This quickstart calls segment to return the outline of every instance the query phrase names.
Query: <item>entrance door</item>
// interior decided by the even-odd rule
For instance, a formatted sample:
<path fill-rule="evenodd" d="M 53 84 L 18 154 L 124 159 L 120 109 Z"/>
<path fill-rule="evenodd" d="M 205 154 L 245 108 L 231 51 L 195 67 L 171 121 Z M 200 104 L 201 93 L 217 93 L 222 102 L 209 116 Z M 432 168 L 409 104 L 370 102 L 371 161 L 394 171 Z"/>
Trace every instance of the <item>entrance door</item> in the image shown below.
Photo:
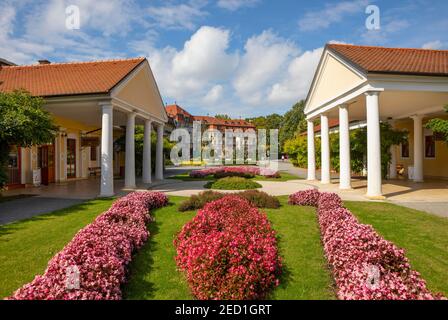
<path fill-rule="evenodd" d="M 67 178 L 76 178 L 76 139 L 67 139 Z"/>
<path fill-rule="evenodd" d="M 21 183 L 21 172 L 20 161 L 21 163 L 20 154 L 20 148 L 16 146 L 11 146 L 10 149 L 9 153 L 9 157 L 7 167 L 7 172 L 8 178 L 7 185 L 10 186 L 20 185 Z"/>
<path fill-rule="evenodd" d="M 54 145 L 46 145 L 39 147 L 38 152 L 38 164 L 41 170 L 41 182 L 44 186 L 55 182 L 55 164 Z"/>

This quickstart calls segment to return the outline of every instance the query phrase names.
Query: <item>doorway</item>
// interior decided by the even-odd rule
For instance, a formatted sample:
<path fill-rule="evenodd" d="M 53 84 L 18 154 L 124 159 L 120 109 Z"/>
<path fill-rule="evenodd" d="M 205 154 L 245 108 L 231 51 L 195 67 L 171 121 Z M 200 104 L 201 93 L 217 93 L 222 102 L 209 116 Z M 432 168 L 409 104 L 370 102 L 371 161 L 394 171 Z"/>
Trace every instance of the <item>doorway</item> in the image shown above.
<path fill-rule="evenodd" d="M 41 170 L 41 183 L 44 185 L 48 185 L 55 182 L 55 160 L 54 145 L 45 145 L 38 148 L 38 165 Z"/>
<path fill-rule="evenodd" d="M 76 178 L 76 139 L 67 139 L 67 178 L 70 179 Z"/>

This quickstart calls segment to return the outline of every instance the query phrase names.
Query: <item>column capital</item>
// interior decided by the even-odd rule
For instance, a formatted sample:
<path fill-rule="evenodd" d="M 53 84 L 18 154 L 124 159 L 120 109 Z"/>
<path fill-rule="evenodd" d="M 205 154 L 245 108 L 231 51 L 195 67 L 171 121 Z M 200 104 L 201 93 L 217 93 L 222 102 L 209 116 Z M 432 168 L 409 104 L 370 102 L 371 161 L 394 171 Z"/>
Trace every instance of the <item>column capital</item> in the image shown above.
<path fill-rule="evenodd" d="M 135 114 L 137 113 L 133 111 L 128 113 L 127 112 L 127 117 L 130 118 L 135 118 L 137 114 Z"/>
<path fill-rule="evenodd" d="M 424 117 L 424 115 L 420 114 L 417 114 L 410 116 L 411 119 L 416 120 L 422 120 Z"/>
<path fill-rule="evenodd" d="M 348 109 L 349 105 L 350 104 L 342 104 L 338 106 L 340 107 L 338 108 L 343 109 Z"/>
<path fill-rule="evenodd" d="M 367 96 L 379 96 L 379 94 L 383 91 L 379 90 L 369 90 L 364 93 Z"/>

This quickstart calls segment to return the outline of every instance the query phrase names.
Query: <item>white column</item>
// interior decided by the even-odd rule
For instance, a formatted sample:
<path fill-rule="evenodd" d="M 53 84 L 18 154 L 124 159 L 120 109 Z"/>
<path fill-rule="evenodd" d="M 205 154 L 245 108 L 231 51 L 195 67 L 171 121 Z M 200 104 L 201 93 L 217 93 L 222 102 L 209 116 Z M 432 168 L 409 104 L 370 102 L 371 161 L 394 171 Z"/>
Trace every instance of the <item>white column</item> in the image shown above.
<path fill-rule="evenodd" d="M 397 179 L 397 161 L 396 150 L 396 146 L 394 145 L 393 144 L 390 148 L 391 159 L 389 171 L 389 179 Z"/>
<path fill-rule="evenodd" d="M 350 151 L 349 121 L 348 106 L 346 105 L 341 105 L 339 108 L 339 123 L 340 157 L 340 189 L 344 190 L 351 189 L 351 174 Z"/>
<path fill-rule="evenodd" d="M 125 188 L 132 189 L 136 188 L 135 167 L 135 121 L 136 113 L 128 113 L 127 116 L 126 137 L 125 156 Z"/>
<path fill-rule="evenodd" d="M 376 91 L 366 92 L 367 131 L 367 178 L 368 182 L 367 191 L 367 197 L 376 199 L 383 198 L 382 193 L 381 155 L 380 125 L 379 112 L 379 92 Z"/>
<path fill-rule="evenodd" d="M 152 182 L 151 173 L 151 142 L 152 124 L 150 120 L 145 120 L 144 135 L 143 157 L 143 170 L 142 175 L 143 183 L 148 184 Z"/>
<path fill-rule="evenodd" d="M 158 180 L 163 180 L 163 139 L 164 125 L 160 123 L 157 127 L 157 138 L 156 155 L 156 159 L 155 178 Z"/>
<path fill-rule="evenodd" d="M 316 179 L 316 175 L 315 154 L 315 150 L 314 129 L 314 124 L 312 120 L 308 120 L 307 123 L 307 133 L 308 155 L 308 175 L 307 179 L 311 181 Z"/>
<path fill-rule="evenodd" d="M 329 137 L 328 116 L 324 115 L 321 115 L 321 184 L 327 184 L 331 183 L 330 176 L 330 154 Z"/>
<path fill-rule="evenodd" d="M 412 117 L 414 121 L 414 182 L 423 182 L 424 179 L 423 174 L 423 122 L 422 124 L 423 116 L 421 115 L 416 115 Z"/>
<path fill-rule="evenodd" d="M 102 122 L 101 145 L 101 187 L 100 196 L 105 197 L 109 197 L 114 195 L 113 167 L 113 108 L 111 104 L 102 104 Z"/>

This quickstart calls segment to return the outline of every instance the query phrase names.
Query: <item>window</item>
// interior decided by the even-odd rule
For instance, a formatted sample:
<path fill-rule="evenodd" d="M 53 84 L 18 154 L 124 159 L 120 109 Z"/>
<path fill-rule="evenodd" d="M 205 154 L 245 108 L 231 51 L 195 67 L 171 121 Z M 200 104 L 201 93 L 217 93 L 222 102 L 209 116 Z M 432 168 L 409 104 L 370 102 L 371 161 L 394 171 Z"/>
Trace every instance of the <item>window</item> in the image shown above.
<path fill-rule="evenodd" d="M 435 142 L 434 135 L 425 135 L 425 157 L 428 158 L 435 158 Z"/>
<path fill-rule="evenodd" d="M 91 146 L 90 149 L 91 149 L 90 152 L 90 160 L 93 161 L 97 161 L 97 150 L 96 146 Z"/>
<path fill-rule="evenodd" d="M 401 158 L 406 159 L 404 158 L 409 158 L 409 141 L 407 140 L 401 144 Z"/>

